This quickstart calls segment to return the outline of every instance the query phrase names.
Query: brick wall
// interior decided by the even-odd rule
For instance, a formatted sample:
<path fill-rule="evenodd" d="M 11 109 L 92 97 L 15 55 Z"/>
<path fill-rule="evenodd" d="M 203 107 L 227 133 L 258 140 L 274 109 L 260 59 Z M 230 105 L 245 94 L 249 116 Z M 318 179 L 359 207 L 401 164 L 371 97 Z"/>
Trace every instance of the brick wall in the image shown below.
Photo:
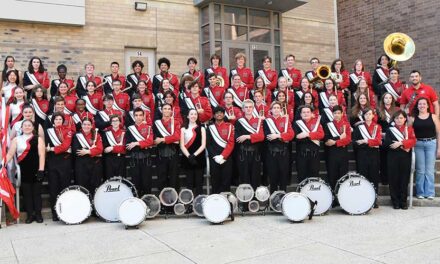
<path fill-rule="evenodd" d="M 401 76 L 402 80 L 408 81 L 409 72 L 413 69 L 419 69 L 422 73 L 425 82 L 431 85 L 437 89 L 440 89 L 440 78 L 438 78 L 438 65 L 440 62 L 440 39 L 438 36 L 440 32 L 439 22 L 440 18 L 438 11 L 440 8 L 440 1 L 436 0 L 393 0 L 387 1 L 381 0 L 377 1 L 357 0 L 338 0 L 338 21 L 340 56 L 352 67 L 353 62 L 358 58 L 363 59 L 366 65 L 369 70 L 374 70 L 377 59 L 383 52 L 383 41 L 388 34 L 395 32 L 402 32 L 407 34 L 412 37 L 416 45 L 416 51 L 413 57 L 409 60 L 405 62 L 399 62 L 398 66 L 401 70 Z"/>

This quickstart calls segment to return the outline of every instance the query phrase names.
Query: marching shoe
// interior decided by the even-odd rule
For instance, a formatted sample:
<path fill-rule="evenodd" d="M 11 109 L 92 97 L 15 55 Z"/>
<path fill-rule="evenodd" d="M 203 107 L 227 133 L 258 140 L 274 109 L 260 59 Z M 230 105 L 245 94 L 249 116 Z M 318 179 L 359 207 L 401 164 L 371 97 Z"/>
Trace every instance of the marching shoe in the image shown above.
<path fill-rule="evenodd" d="M 28 216 L 26 220 L 25 221 L 26 224 L 30 224 L 31 223 L 35 220 L 34 217 L 35 216 Z"/>
<path fill-rule="evenodd" d="M 37 223 L 43 223 L 43 219 L 41 213 L 39 214 L 37 214 L 35 218 Z"/>
<path fill-rule="evenodd" d="M 408 210 L 408 206 L 405 202 L 404 204 L 401 204 L 400 208 L 404 210 Z"/>
<path fill-rule="evenodd" d="M 394 204 L 393 207 L 393 209 L 400 209 L 400 206 L 396 204 Z"/>

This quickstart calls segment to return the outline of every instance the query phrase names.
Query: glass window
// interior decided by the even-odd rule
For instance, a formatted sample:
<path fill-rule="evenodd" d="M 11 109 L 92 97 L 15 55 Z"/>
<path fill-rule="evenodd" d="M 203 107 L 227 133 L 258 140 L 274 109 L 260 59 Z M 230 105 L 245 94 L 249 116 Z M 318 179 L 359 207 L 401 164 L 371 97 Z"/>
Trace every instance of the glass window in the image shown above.
<path fill-rule="evenodd" d="M 216 43 L 215 41 L 215 54 L 222 56 L 222 42 L 217 41 Z"/>
<path fill-rule="evenodd" d="M 274 33 L 274 38 L 275 44 L 280 45 L 280 32 L 279 30 L 275 30 Z"/>
<path fill-rule="evenodd" d="M 229 6 L 224 6 L 224 21 L 225 23 L 238 24 L 247 24 L 247 19 L 246 8 L 233 7 Z"/>
<path fill-rule="evenodd" d="M 275 62 L 274 66 L 277 72 L 278 71 L 281 69 L 281 48 L 279 46 L 275 46 L 274 53 L 275 51 Z"/>
<path fill-rule="evenodd" d="M 201 20 L 202 25 L 204 25 L 208 23 L 209 23 L 209 10 L 208 6 L 203 8 L 202 7 L 201 14 L 201 19 L 202 21 Z"/>
<path fill-rule="evenodd" d="M 268 11 L 256 10 L 250 9 L 249 11 L 250 25 L 257 26 L 266 27 L 270 27 L 270 14 Z"/>
<path fill-rule="evenodd" d="M 209 24 L 207 25 L 202 27 L 202 42 L 209 41 Z"/>
<path fill-rule="evenodd" d="M 221 22 L 221 6 L 219 5 L 214 5 L 214 22 Z"/>
<path fill-rule="evenodd" d="M 262 61 L 265 56 L 269 56 L 269 51 L 267 50 L 261 49 L 254 49 L 256 50 L 252 50 L 253 56 L 253 70 L 254 74 L 257 74 L 258 70 L 262 69 Z"/>
<path fill-rule="evenodd" d="M 206 68 L 210 67 L 210 48 L 209 41 L 208 43 L 202 44 L 202 56 L 203 60 L 202 67 L 206 69 Z"/>
<path fill-rule="evenodd" d="M 241 26 L 239 26 L 225 25 L 225 34 L 224 38 L 227 40 L 235 40 L 246 41 L 247 39 L 247 27 Z"/>
<path fill-rule="evenodd" d="M 273 16 L 273 20 L 274 28 L 280 28 L 280 17 L 279 13 L 275 13 L 274 11 Z"/>
<path fill-rule="evenodd" d="M 230 47 L 227 52 L 228 52 L 229 58 L 229 69 L 235 68 L 236 66 L 236 64 L 235 57 L 237 53 L 242 53 L 246 54 L 246 49 L 240 48 Z"/>
<path fill-rule="evenodd" d="M 215 24 L 214 27 L 215 39 L 217 39 L 221 40 L 221 24 Z"/>
<path fill-rule="evenodd" d="M 249 33 L 250 41 L 255 42 L 271 43 L 271 34 L 270 29 L 260 28 L 251 28 Z"/>

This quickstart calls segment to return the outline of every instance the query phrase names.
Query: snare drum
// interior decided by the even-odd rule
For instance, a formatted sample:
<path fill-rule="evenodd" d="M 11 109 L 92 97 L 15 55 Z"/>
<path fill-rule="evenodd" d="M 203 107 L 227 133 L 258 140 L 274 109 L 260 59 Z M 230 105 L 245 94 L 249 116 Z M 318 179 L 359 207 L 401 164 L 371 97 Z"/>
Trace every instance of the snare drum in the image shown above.
<path fill-rule="evenodd" d="M 274 192 L 273 192 L 269 199 L 270 208 L 274 211 L 277 212 L 282 212 L 281 205 L 282 199 L 286 193 L 283 191 L 276 191 Z"/>
<path fill-rule="evenodd" d="M 137 197 L 137 193 L 135 188 L 133 184 L 129 181 L 121 177 L 112 177 L 101 185 L 102 186 L 98 187 L 95 193 L 93 202 L 95 209 L 97 215 L 104 220 L 108 222 L 115 222 L 119 221 L 119 217 L 118 213 L 120 204 L 127 199 L 133 197 Z"/>
<path fill-rule="evenodd" d="M 186 208 L 184 204 L 180 203 L 176 203 L 174 206 L 174 211 L 175 215 L 181 215 L 185 214 L 186 210 Z"/>
<path fill-rule="evenodd" d="M 333 196 L 332 191 L 329 185 L 325 181 L 320 178 L 307 178 L 300 183 L 297 188 L 297 192 L 304 194 L 314 202 L 316 201 L 317 205 L 313 215 L 322 215 L 329 211 L 332 205 L 333 200 Z"/>
<path fill-rule="evenodd" d="M 228 200 L 225 196 L 218 194 L 214 194 L 210 195 L 204 200 L 203 205 L 203 213 L 206 219 L 212 223 L 218 224 L 224 222 L 231 214 L 231 206 Z"/>
<path fill-rule="evenodd" d="M 204 217 L 203 208 L 203 204 L 204 200 L 209 196 L 201 194 L 195 197 L 193 201 L 193 210 L 197 216 L 202 217 Z"/>
<path fill-rule="evenodd" d="M 249 202 L 253 199 L 254 195 L 254 191 L 251 185 L 249 184 L 241 184 L 237 187 L 236 192 L 236 196 L 239 201 L 243 203 L 245 203 Z"/>
<path fill-rule="evenodd" d="M 146 218 L 153 218 L 159 214 L 161 207 L 160 201 L 155 195 L 151 194 L 146 194 L 140 199 L 143 200 L 147 207 L 147 211 Z"/>
<path fill-rule="evenodd" d="M 54 208 L 58 216 L 58 218 L 66 224 L 72 225 L 75 224 L 79 224 L 86 220 L 91 214 L 92 210 L 92 205 L 90 201 L 89 193 L 87 189 L 83 187 L 78 185 L 74 185 L 67 188 L 62 191 L 57 197 L 55 208 Z"/>
<path fill-rule="evenodd" d="M 285 195 L 282 200 L 281 205 L 282 212 L 290 221 L 299 222 L 304 220 L 311 215 L 312 207 L 311 201 L 305 194 L 294 192 L 290 192 Z"/>
<path fill-rule="evenodd" d="M 256 188 L 255 193 L 255 197 L 258 201 L 263 202 L 264 202 L 268 201 L 270 197 L 270 193 L 269 189 L 265 186 L 260 186 Z"/>
<path fill-rule="evenodd" d="M 376 193 L 373 184 L 364 177 L 356 173 L 350 172 L 338 181 L 336 185 L 335 193 L 337 193 L 338 202 L 343 210 L 352 215 L 357 215 L 364 214 L 371 210 L 374 205 L 376 198 Z"/>
<path fill-rule="evenodd" d="M 173 188 L 169 187 L 163 188 L 159 195 L 159 198 L 162 204 L 162 205 L 170 207 L 174 206 L 174 205 L 178 200 L 179 197 L 177 191 Z"/>
<path fill-rule="evenodd" d="M 120 204 L 118 212 L 118 216 L 120 221 L 126 226 L 137 226 L 142 223 L 145 219 L 147 214 L 148 209 L 144 201 L 140 199 L 135 197 L 132 197 L 125 200 Z"/>

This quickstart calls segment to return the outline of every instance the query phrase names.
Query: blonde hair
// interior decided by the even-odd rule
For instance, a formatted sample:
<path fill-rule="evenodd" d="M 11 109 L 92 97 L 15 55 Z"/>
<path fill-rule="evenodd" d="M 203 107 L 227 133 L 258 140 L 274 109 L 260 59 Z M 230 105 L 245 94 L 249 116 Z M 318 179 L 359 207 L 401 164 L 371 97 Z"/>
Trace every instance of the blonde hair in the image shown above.
<path fill-rule="evenodd" d="M 237 60 L 241 58 L 243 58 L 245 61 L 246 63 L 246 55 L 244 53 L 240 52 L 235 55 L 235 60 Z"/>

